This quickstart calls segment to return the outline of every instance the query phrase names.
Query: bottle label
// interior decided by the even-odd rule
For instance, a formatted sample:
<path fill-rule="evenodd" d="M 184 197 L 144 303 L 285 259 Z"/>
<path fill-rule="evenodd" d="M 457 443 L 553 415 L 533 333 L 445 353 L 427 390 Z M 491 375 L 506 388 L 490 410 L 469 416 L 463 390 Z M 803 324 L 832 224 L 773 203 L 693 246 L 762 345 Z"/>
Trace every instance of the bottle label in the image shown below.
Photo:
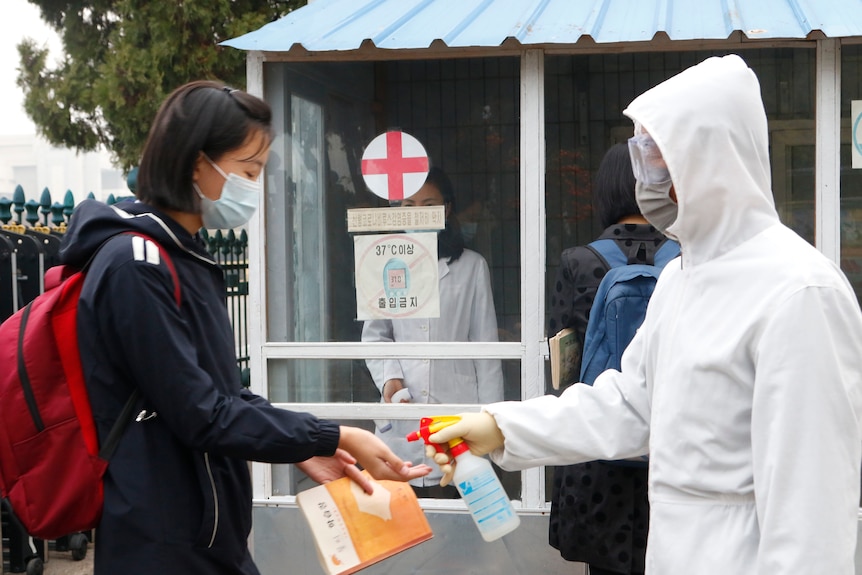
<path fill-rule="evenodd" d="M 480 530 L 493 529 L 511 519 L 515 514 L 507 495 L 493 470 L 486 470 L 476 474 L 467 480 L 458 483 L 457 487 L 476 523 Z"/>

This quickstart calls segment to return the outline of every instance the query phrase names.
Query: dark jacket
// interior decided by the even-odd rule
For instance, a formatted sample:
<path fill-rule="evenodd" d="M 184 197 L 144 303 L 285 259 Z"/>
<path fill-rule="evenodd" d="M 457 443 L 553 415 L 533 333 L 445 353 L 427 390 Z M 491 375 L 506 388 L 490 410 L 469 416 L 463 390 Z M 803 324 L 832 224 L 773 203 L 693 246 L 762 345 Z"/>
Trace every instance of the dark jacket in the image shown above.
<path fill-rule="evenodd" d="M 614 465 L 599 461 L 555 468 L 551 499 L 552 503 L 549 525 L 549 542 L 567 560 L 584 562 L 592 566 L 623 574 L 643 573 L 649 517 L 647 493 L 647 469 Z M 590 311 L 598 287 L 609 268 L 606 262 L 595 252 L 585 246 L 577 246 L 563 251 L 555 282 L 550 292 L 551 314 L 548 332 L 550 337 L 567 326 L 576 329 L 582 349 Z M 668 239 L 649 224 L 616 224 L 605 229 L 598 239 L 614 239 L 627 256 L 629 263 L 653 263 L 656 251 Z"/>
<path fill-rule="evenodd" d="M 339 438 L 338 425 L 307 414 L 281 410 L 241 387 L 232 331 L 226 309 L 222 269 L 209 257 L 199 236 L 193 236 L 166 215 L 142 203 L 125 202 L 112 206 L 85 200 L 75 211 L 60 250 L 63 263 L 81 266 L 93 256 L 79 304 L 78 332 L 82 364 L 100 440 L 104 439 L 134 388 L 143 394 L 135 413 L 146 411 L 144 419 L 130 423 L 106 471 L 104 512 L 96 533 L 95 574 L 258 574 L 246 547 L 251 525 L 251 484 L 246 460 L 285 463 L 302 461 L 313 456 L 334 454 Z M 120 232 L 133 230 L 151 236 L 169 253 L 180 282 L 181 307 L 174 300 L 174 279 L 165 260 L 152 245 Z"/>

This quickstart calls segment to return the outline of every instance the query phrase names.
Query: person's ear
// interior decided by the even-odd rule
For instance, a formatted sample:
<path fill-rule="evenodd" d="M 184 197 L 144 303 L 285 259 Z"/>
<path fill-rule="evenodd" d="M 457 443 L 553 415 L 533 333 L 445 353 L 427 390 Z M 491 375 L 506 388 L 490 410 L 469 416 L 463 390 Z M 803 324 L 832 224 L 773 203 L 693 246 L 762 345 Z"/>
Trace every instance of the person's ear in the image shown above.
<path fill-rule="evenodd" d="M 194 183 L 198 182 L 201 174 L 201 170 L 206 162 L 203 152 L 199 152 L 198 156 L 195 160 L 193 170 L 193 174 L 192 178 Z"/>
<path fill-rule="evenodd" d="M 450 202 L 444 202 L 444 219 L 448 219 L 450 216 L 452 212 L 452 203 Z"/>

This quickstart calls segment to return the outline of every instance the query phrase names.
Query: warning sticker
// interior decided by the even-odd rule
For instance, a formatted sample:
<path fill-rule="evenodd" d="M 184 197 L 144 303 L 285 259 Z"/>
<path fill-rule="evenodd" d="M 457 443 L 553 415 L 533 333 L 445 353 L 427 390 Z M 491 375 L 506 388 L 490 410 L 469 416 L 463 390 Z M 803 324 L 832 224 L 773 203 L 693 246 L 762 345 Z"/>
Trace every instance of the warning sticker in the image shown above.
<path fill-rule="evenodd" d="M 357 319 L 435 318 L 439 316 L 439 291 L 437 253 L 437 234 L 432 231 L 411 233 L 354 236 L 357 307 Z"/>

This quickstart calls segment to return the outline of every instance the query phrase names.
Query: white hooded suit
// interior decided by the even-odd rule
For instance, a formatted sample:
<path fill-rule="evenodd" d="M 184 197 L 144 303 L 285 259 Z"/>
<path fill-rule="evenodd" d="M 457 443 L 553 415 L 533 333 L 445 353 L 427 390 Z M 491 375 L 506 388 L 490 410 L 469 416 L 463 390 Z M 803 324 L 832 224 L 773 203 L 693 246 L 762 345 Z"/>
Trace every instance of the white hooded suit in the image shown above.
<path fill-rule="evenodd" d="M 639 96 L 624 113 L 641 124 L 657 143 L 670 170 L 678 202 L 678 216 L 667 232 L 681 242 L 682 256 L 664 268 L 643 325 L 622 358 L 622 372 L 610 370 L 600 376 L 593 387 L 575 384 L 559 397 L 487 405 L 505 437 L 505 447 L 491 455 L 506 470 L 650 454 L 651 517 L 646 570 L 651 575 L 775 575 L 805 573 L 853 575 L 860 490 L 862 387 L 862 315 L 852 289 L 837 266 L 779 222 L 771 194 L 767 121 L 755 75 L 738 56 L 708 59 Z"/>

